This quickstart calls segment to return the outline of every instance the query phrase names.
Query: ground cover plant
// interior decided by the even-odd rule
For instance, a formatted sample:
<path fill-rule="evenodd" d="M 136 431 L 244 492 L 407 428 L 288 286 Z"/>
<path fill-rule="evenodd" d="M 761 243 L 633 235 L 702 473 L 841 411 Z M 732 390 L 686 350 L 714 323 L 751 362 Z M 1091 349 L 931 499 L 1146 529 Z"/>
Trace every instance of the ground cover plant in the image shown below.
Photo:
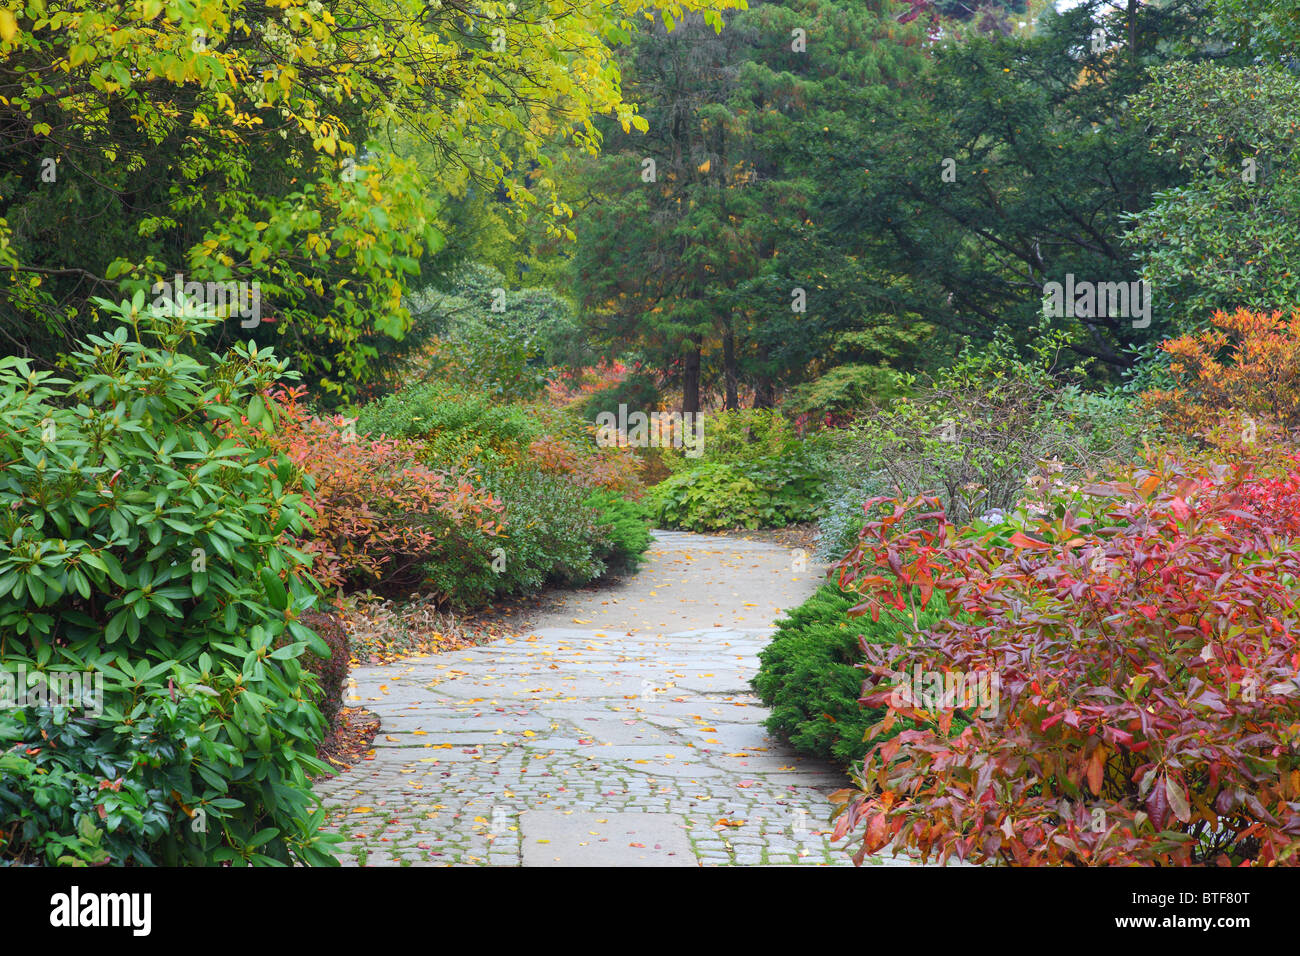
<path fill-rule="evenodd" d="M 809 440 L 798 434 L 782 414 L 768 410 L 757 409 L 704 413 L 702 435 L 698 449 L 665 449 L 663 457 L 671 473 L 648 493 L 647 502 L 656 523 L 661 527 L 697 531 L 783 527 L 815 519 L 821 513 L 824 476 Z"/>

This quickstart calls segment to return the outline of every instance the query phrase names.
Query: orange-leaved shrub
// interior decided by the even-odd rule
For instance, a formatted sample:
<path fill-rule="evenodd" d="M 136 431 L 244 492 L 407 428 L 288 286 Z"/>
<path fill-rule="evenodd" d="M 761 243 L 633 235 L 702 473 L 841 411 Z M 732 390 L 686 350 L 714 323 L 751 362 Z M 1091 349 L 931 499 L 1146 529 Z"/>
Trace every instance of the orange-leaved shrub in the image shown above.
<path fill-rule="evenodd" d="M 307 479 L 300 490 L 314 512 L 310 532 L 299 545 L 314 556 L 313 575 L 325 586 L 349 589 L 380 585 L 385 592 L 418 588 L 425 581 L 425 565 L 434 557 L 451 564 L 457 556 L 474 565 L 491 561 L 484 548 L 503 530 L 501 503 L 466 476 L 430 468 L 418 462 L 419 443 L 400 438 L 358 436 L 341 416 L 319 417 L 302 406 L 303 388 L 279 390 L 271 395 L 277 409 L 278 425 L 268 443 L 285 454 Z"/>
<path fill-rule="evenodd" d="M 854 789 L 838 793 L 836 838 L 854 833 L 858 859 L 886 848 L 918 850 L 923 857 L 1025 865 L 1271 865 L 1300 863 L 1300 611 L 1300 457 L 1218 464 L 1165 455 L 1108 482 L 1048 488 L 1011 534 L 955 529 L 932 499 L 872 500 L 860 542 L 838 567 L 841 585 L 862 595 L 854 614 L 923 605 L 936 590 L 959 615 L 918 630 L 912 643 L 863 645 L 868 673 L 862 703 L 887 708 Z M 992 677 L 994 705 L 975 713 L 969 695 L 909 693 L 917 687 L 969 686 L 971 674 Z M 883 737 L 903 717 L 917 727 Z"/>
<path fill-rule="evenodd" d="M 563 435 L 548 434 L 531 442 L 527 450 L 527 458 L 539 471 L 565 476 L 581 487 L 590 490 L 602 489 L 621 493 L 633 498 L 638 497 L 641 487 L 639 474 L 640 464 L 634 451 L 626 447 L 592 448 L 582 441 Z"/>
<path fill-rule="evenodd" d="M 1174 387 L 1148 390 L 1142 396 L 1147 406 L 1158 412 L 1164 426 L 1176 434 L 1198 438 L 1217 446 L 1230 449 L 1264 443 L 1267 436 L 1294 437 L 1300 429 L 1300 311 L 1285 319 L 1281 312 L 1263 313 L 1242 309 L 1231 313 L 1216 312 L 1210 329 L 1161 342 L 1160 348 L 1171 357 L 1170 371 L 1175 381 Z"/>

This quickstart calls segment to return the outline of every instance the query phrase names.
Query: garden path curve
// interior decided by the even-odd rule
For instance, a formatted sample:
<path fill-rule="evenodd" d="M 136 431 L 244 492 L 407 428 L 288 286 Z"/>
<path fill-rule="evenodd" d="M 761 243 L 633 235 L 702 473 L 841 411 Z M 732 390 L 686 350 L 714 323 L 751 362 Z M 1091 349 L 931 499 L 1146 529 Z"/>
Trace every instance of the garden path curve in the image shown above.
<path fill-rule="evenodd" d="M 798 605 L 815 590 L 825 570 L 778 545 L 677 532 L 657 532 L 641 572 L 604 589 L 567 594 L 525 634 L 458 651 L 356 669 L 348 705 L 368 708 L 383 720 L 370 758 L 318 786 L 334 828 L 344 835 L 341 860 L 352 865 L 595 865 L 850 864 L 843 845 L 831 845 L 827 795 L 848 782 L 835 768 L 799 754 L 764 731 L 765 711 L 747 685 L 780 612 Z"/>

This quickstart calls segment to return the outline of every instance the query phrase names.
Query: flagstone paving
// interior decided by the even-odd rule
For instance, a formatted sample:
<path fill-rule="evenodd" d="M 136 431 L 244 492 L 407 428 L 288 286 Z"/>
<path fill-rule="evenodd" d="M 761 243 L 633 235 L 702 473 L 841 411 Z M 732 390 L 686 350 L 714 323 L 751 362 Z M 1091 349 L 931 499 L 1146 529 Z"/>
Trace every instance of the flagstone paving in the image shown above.
<path fill-rule="evenodd" d="M 354 865 L 668 866 L 782 864 L 851 865 L 843 845 L 831 846 L 827 795 L 848 783 L 838 769 L 798 754 L 763 731 L 766 712 L 747 686 L 780 611 L 796 606 L 815 590 L 825 571 L 801 554 L 775 545 L 674 532 L 658 532 L 642 572 L 606 589 L 567 595 L 561 608 L 547 613 L 527 633 L 470 649 L 354 670 L 349 706 L 365 706 L 383 720 L 372 757 L 317 787 L 343 842 L 342 860 Z M 882 858 L 876 864 L 907 865 L 903 859 Z"/>

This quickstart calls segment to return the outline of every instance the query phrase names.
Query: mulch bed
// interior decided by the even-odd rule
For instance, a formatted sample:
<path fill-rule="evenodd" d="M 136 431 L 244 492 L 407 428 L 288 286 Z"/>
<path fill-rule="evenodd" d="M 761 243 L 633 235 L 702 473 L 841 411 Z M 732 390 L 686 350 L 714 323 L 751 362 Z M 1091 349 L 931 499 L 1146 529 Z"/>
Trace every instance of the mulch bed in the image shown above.
<path fill-rule="evenodd" d="M 373 742 L 379 730 L 381 722 L 379 717 L 364 708 L 342 708 L 338 724 L 333 732 L 322 744 L 318 751 L 318 756 L 337 769 L 335 773 L 329 773 L 313 778 L 313 782 L 321 782 L 343 773 L 373 753 Z"/>

